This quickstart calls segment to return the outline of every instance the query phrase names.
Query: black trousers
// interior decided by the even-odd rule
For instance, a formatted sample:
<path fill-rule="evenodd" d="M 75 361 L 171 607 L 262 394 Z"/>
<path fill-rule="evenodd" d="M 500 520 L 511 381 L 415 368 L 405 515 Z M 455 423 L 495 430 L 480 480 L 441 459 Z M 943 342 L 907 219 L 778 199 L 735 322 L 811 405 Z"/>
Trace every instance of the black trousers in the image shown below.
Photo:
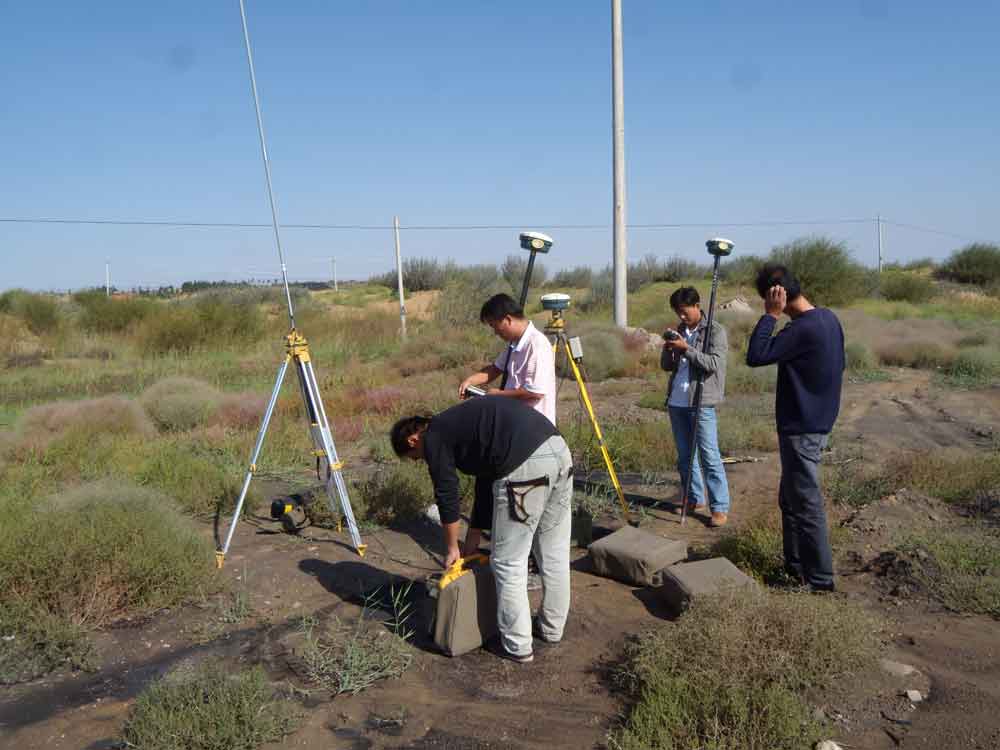
<path fill-rule="evenodd" d="M 819 486 L 819 466 L 821 453 L 827 442 L 827 434 L 779 434 L 779 448 L 782 471 L 779 489 L 779 503 L 782 514 L 783 546 L 786 569 L 792 575 L 817 588 L 828 589 L 833 588 L 833 565 L 823 497 Z"/>

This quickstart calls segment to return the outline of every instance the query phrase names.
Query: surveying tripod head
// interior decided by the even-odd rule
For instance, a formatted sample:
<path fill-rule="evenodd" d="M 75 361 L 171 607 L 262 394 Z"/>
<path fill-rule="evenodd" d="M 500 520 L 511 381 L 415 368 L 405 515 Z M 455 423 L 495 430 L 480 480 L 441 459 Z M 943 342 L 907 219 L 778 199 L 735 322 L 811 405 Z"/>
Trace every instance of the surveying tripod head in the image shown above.
<path fill-rule="evenodd" d="M 542 296 L 540 300 L 543 309 L 549 311 L 551 315 L 550 321 L 546 325 L 545 331 L 551 335 L 565 329 L 565 322 L 563 316 L 564 311 L 570 306 L 571 298 L 569 295 L 562 293 L 551 293 Z"/>
<path fill-rule="evenodd" d="M 734 247 L 734 243 L 728 239 L 720 238 L 714 238 L 706 241 L 707 250 L 709 254 L 715 257 L 724 257 L 729 256 L 732 252 Z"/>

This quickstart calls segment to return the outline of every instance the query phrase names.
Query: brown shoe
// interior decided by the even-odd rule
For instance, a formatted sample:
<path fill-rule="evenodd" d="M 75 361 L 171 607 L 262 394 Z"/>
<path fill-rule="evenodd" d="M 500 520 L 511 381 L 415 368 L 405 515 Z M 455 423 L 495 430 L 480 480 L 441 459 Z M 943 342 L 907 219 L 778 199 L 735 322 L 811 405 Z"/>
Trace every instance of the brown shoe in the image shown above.
<path fill-rule="evenodd" d="M 718 512 L 713 512 L 711 515 L 710 527 L 721 527 L 726 525 L 728 521 L 728 517 L 726 513 Z"/>
<path fill-rule="evenodd" d="M 686 515 L 691 515 L 697 512 L 704 512 L 707 510 L 707 506 L 703 504 L 698 505 L 692 504 L 687 505 Z M 681 503 L 677 503 L 675 507 L 677 515 L 681 515 L 682 509 Z"/>

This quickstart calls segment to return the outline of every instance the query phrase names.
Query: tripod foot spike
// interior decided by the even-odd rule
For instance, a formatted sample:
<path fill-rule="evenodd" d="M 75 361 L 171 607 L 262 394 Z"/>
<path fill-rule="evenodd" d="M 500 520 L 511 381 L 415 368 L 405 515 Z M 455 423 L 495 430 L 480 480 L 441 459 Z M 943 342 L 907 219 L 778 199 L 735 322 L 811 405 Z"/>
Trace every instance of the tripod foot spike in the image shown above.
<path fill-rule="evenodd" d="M 357 551 L 360 557 L 364 557 L 368 546 L 367 544 L 362 544 L 357 546 Z"/>
<path fill-rule="evenodd" d="M 224 566 L 225 552 L 221 551 L 216 551 L 215 554 L 216 567 L 218 570 L 222 570 Z"/>

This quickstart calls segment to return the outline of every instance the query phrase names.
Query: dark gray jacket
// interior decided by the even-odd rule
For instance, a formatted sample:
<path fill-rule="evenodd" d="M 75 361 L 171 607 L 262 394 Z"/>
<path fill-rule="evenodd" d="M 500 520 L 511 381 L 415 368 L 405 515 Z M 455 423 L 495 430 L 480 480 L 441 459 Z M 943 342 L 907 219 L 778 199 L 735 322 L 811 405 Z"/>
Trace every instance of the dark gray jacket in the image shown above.
<path fill-rule="evenodd" d="M 728 348 L 727 334 L 723 326 L 713 320 L 710 348 L 705 354 L 701 352 L 704 336 L 707 329 L 707 318 L 703 316 L 698 326 L 694 344 L 689 347 L 683 356 L 687 358 L 692 379 L 701 375 L 703 381 L 702 406 L 714 406 L 722 402 L 724 398 L 726 365 Z M 676 351 L 664 347 L 661 353 L 661 369 L 673 373 L 668 381 L 666 401 L 669 401 L 680 356 Z M 688 390 L 689 406 L 693 405 L 695 387 Z"/>

